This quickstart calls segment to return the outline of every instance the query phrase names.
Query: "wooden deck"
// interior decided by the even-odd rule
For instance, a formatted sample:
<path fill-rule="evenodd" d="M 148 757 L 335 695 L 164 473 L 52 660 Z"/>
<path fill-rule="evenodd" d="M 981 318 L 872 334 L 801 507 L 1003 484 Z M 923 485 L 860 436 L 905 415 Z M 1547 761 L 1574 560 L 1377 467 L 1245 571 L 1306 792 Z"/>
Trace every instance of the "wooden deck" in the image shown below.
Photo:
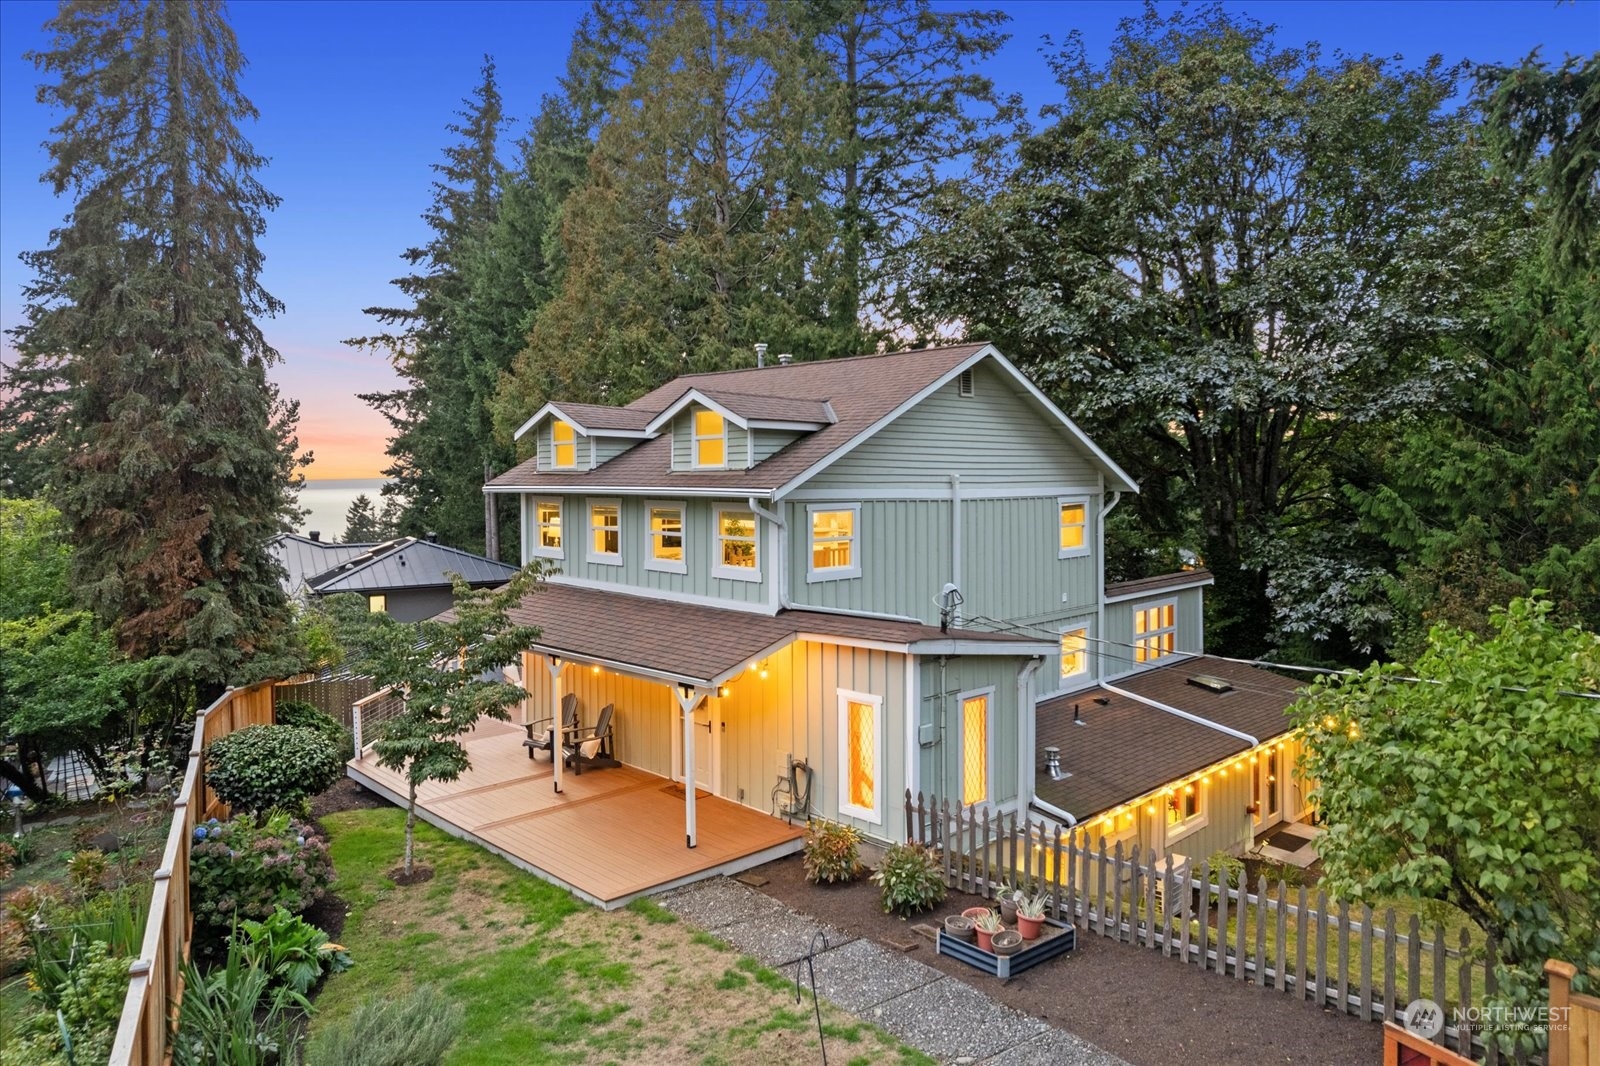
<path fill-rule="evenodd" d="M 418 815 L 446 832 L 475 843 L 603 908 L 615 909 L 638 897 L 716 875 L 737 872 L 799 850 L 805 830 L 730 801 L 697 790 L 697 847 L 686 847 L 683 786 L 629 766 L 563 774 L 563 793 L 553 791 L 553 767 L 549 762 L 528 760 L 521 727 L 485 719 L 463 739 L 473 765 L 463 777 L 452 783 L 428 782 L 418 792 Z M 348 776 L 404 807 L 407 785 L 403 775 L 379 766 L 371 753 L 348 763 Z"/>

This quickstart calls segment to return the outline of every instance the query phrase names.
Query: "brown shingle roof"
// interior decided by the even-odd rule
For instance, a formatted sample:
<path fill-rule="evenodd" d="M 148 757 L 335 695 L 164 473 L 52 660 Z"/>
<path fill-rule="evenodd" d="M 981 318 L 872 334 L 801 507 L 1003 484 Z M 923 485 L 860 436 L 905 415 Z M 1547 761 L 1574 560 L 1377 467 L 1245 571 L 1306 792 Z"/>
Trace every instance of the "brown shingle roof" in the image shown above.
<path fill-rule="evenodd" d="M 632 488 L 725 490 L 731 493 L 766 493 L 782 486 L 860 435 L 911 398 L 987 345 L 979 343 L 933 349 L 682 376 L 635 400 L 625 409 L 657 416 L 692 387 L 713 393 L 757 394 L 771 401 L 809 401 L 813 404 L 829 402 L 838 421 L 806 435 L 748 470 L 671 472 L 670 438 L 664 435 L 641 444 L 590 471 L 539 472 L 531 459 L 491 480 L 490 487 L 586 490 Z"/>
<path fill-rule="evenodd" d="M 1035 791 L 1039 798 L 1082 819 L 1124 803 L 1249 748 L 1247 741 L 1101 688 L 1040 702 L 1037 709 L 1037 774 Z M 1112 682 L 1119 688 L 1265 740 L 1288 731 L 1291 724 L 1282 712 L 1294 700 L 1300 684 L 1265 670 L 1202 655 Z M 1043 771 L 1045 746 L 1060 747 L 1062 768 L 1072 776 L 1056 781 Z M 1221 695 L 1189 684 L 1187 678 L 1202 674 L 1224 678 L 1235 688 Z M 1084 725 L 1073 725 L 1074 704 Z"/>
<path fill-rule="evenodd" d="M 561 401 L 554 405 L 587 430 L 602 430 L 611 429 L 620 430 L 643 431 L 651 418 L 650 412 L 598 404 L 572 403 Z"/>
<path fill-rule="evenodd" d="M 744 394 L 723 389 L 697 386 L 697 391 L 720 404 L 743 419 L 812 423 L 829 423 L 834 420 L 826 399 L 790 398 Z"/>
<path fill-rule="evenodd" d="M 1108 599 L 1126 598 L 1146 594 L 1155 594 L 1172 589 L 1183 588 L 1212 581 L 1214 577 L 1208 569 L 1200 568 L 1105 585 L 1105 594 Z"/>
<path fill-rule="evenodd" d="M 902 644 L 953 639 L 996 645 L 996 654 L 1008 654 L 1001 646 L 1016 643 L 1015 635 L 961 630 L 943 633 L 936 627 L 915 623 L 795 610 L 766 615 L 553 583 L 532 592 L 509 615 L 516 624 L 536 625 L 542 630 L 535 647 L 584 660 L 636 666 L 667 677 L 710 686 L 751 660 L 792 640 L 801 633 Z"/>

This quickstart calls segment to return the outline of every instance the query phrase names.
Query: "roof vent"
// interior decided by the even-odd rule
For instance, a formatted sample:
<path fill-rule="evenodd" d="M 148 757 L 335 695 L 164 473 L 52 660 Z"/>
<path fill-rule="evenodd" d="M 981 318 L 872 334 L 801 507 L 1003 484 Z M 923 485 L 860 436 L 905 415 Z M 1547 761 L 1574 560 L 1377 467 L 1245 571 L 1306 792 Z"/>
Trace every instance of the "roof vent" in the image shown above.
<path fill-rule="evenodd" d="M 975 391 L 974 384 L 974 375 L 972 369 L 961 371 L 957 379 L 958 387 L 958 395 L 965 397 L 969 397 L 973 396 Z"/>
<path fill-rule="evenodd" d="M 1233 689 L 1232 684 L 1225 679 L 1212 675 L 1194 675 L 1186 679 L 1188 684 L 1219 694 L 1225 693 Z"/>
<path fill-rule="evenodd" d="M 757 368 L 763 368 L 766 354 L 769 346 L 764 342 L 757 342 L 754 346 L 757 362 Z"/>
<path fill-rule="evenodd" d="M 1070 772 L 1062 771 L 1060 760 L 1060 747 L 1052 745 L 1044 747 L 1045 761 L 1045 768 L 1051 779 L 1059 781 L 1072 776 Z"/>
<path fill-rule="evenodd" d="M 310 530 L 308 533 L 309 539 L 314 542 L 320 542 L 321 535 L 319 530 Z"/>
<path fill-rule="evenodd" d="M 779 353 L 777 356 L 777 360 L 780 365 L 787 366 L 792 363 L 794 357 L 792 353 Z"/>

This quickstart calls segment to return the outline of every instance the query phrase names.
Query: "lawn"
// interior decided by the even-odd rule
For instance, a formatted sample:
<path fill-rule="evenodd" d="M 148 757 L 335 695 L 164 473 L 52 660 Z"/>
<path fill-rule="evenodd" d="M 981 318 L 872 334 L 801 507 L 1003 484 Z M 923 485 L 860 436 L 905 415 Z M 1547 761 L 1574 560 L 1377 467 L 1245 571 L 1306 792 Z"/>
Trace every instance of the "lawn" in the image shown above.
<path fill-rule="evenodd" d="M 649 900 L 617 912 L 602 913 L 478 848 L 418 824 L 418 859 L 436 871 L 432 881 L 399 888 L 385 876 L 402 853 L 403 812 L 385 807 L 325 815 L 338 881 L 334 889 L 351 907 L 341 939 L 357 963 L 351 971 L 330 978 L 317 998 L 312 1030 L 349 1013 L 363 1000 L 429 982 L 466 1008 L 462 1035 L 445 1061 L 452 1064 L 635 1062 L 738 1065 L 821 1060 L 810 994 L 796 1004 L 793 981 L 735 953 L 714 938 L 687 928 Z M 931 1060 L 882 1032 L 824 1003 L 822 1012 L 830 1062 L 931 1064 Z"/>

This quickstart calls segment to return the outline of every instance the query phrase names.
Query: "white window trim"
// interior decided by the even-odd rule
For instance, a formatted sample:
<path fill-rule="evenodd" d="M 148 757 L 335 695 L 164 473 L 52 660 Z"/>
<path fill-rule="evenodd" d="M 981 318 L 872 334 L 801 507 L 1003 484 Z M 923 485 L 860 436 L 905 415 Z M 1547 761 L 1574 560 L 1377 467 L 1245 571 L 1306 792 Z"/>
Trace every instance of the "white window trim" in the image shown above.
<path fill-rule="evenodd" d="M 585 531 L 585 556 L 587 562 L 600 565 L 619 566 L 623 565 L 623 513 L 620 498 L 587 498 L 585 509 L 586 522 Z M 594 534 L 597 527 L 594 524 L 594 508 L 606 506 L 615 508 L 617 517 L 618 550 L 615 554 L 596 551 L 594 547 Z"/>
<path fill-rule="evenodd" d="M 644 506 L 644 570 L 686 575 L 689 550 L 688 543 L 688 515 L 685 501 L 646 500 Z M 678 511 L 682 528 L 684 558 L 679 561 L 659 559 L 654 554 L 656 541 L 652 522 L 654 510 L 670 510 Z"/>
<path fill-rule="evenodd" d="M 837 692 L 838 774 L 839 814 L 878 825 L 882 824 L 886 790 L 883 770 L 885 761 L 884 702 L 882 696 L 840 688 Z M 870 809 L 849 804 L 849 750 L 848 709 L 851 702 L 871 705 L 874 710 L 874 727 L 875 733 L 873 774 L 874 807 Z"/>
<path fill-rule="evenodd" d="M 811 504 L 806 507 L 807 553 L 807 582 L 812 583 L 861 577 L 862 572 L 860 554 L 860 518 L 861 506 L 858 502 L 837 504 Z M 851 565 L 843 567 L 815 568 L 814 563 L 815 542 L 814 523 L 814 514 L 847 511 L 852 512 L 850 544 Z"/>
<path fill-rule="evenodd" d="M 530 555 L 535 557 L 561 560 L 565 558 L 565 547 L 570 536 L 570 531 L 566 520 L 564 499 L 560 497 L 534 498 L 531 519 L 531 540 Z M 542 542 L 542 528 L 539 518 L 539 508 L 541 504 L 554 504 L 560 521 L 561 546 L 556 548 L 546 548 Z"/>
<path fill-rule="evenodd" d="M 717 578 L 758 583 L 762 580 L 761 565 L 762 558 L 761 545 L 762 518 L 747 508 L 737 507 L 715 507 L 713 511 L 713 522 L 711 542 L 711 574 Z M 724 539 L 722 533 L 722 516 L 726 513 L 750 514 L 754 521 L 754 532 L 753 541 L 756 566 L 750 568 L 729 567 L 722 564 L 722 547 Z"/>
<path fill-rule="evenodd" d="M 714 470 L 729 469 L 728 418 L 720 412 L 700 407 L 691 407 L 689 420 L 690 438 L 690 464 L 693 469 Z M 714 440 L 719 438 L 712 436 L 701 436 L 698 431 L 698 415 L 703 412 L 717 414 L 721 420 L 722 428 L 721 434 L 723 462 L 716 464 L 700 464 L 699 459 L 699 443 L 704 440 Z"/>
<path fill-rule="evenodd" d="M 1156 601 L 1150 601 L 1137 605 L 1132 612 L 1132 618 L 1135 628 L 1131 636 L 1133 645 L 1131 652 L 1134 659 L 1130 667 L 1138 669 L 1176 655 L 1178 651 L 1176 637 L 1178 628 L 1176 599 L 1164 599 Z M 1173 621 L 1170 627 L 1164 626 L 1141 634 L 1137 632 L 1137 620 L 1140 615 L 1148 611 L 1161 609 L 1171 606 Z M 1152 655 L 1147 654 L 1143 661 L 1137 660 L 1138 650 L 1142 642 L 1165 633 L 1171 633 L 1173 638 L 1171 651 L 1158 649 L 1158 654 Z"/>
<path fill-rule="evenodd" d="M 1195 781 L 1196 794 L 1199 798 L 1198 813 L 1183 821 L 1173 822 L 1167 821 L 1168 812 L 1163 810 L 1161 816 L 1164 824 L 1165 841 L 1168 846 L 1186 837 L 1208 825 L 1212 799 L 1209 795 L 1209 786 L 1203 782 Z"/>
<path fill-rule="evenodd" d="M 1087 620 L 1063 623 L 1058 636 L 1057 673 L 1058 689 L 1069 689 L 1092 679 L 1093 673 L 1090 654 L 1090 626 Z M 1061 640 L 1070 634 L 1079 632 L 1083 634 L 1084 645 L 1082 651 L 1083 668 L 1069 675 L 1062 673 L 1065 656 L 1059 649 Z"/>
<path fill-rule="evenodd" d="M 1063 496 L 1057 498 L 1055 539 L 1059 559 L 1078 558 L 1090 555 L 1092 550 L 1091 511 L 1089 497 Z M 1083 542 L 1080 548 L 1064 548 L 1060 547 L 1061 519 L 1061 508 L 1071 505 L 1083 507 Z"/>
<path fill-rule="evenodd" d="M 994 805 L 995 769 L 994 734 L 995 730 L 995 686 L 990 686 L 958 693 L 955 703 L 958 717 L 963 715 L 965 702 L 969 699 L 983 697 L 986 701 L 985 728 L 985 773 L 986 795 L 971 806 L 978 807 L 988 807 Z M 966 764 L 965 735 L 965 721 L 959 717 L 955 727 L 958 738 L 958 793 L 965 806 L 965 783 L 964 776 Z"/>
<path fill-rule="evenodd" d="M 550 450 L 549 469 L 554 470 L 574 470 L 579 469 L 578 456 L 578 446 L 579 438 L 585 435 L 579 433 L 575 425 L 560 419 L 553 419 L 550 424 Z M 571 443 L 573 450 L 573 462 L 569 464 L 561 464 L 557 462 L 557 449 L 558 445 L 555 439 L 555 428 L 558 424 L 567 426 L 573 433 L 573 439 Z"/>

